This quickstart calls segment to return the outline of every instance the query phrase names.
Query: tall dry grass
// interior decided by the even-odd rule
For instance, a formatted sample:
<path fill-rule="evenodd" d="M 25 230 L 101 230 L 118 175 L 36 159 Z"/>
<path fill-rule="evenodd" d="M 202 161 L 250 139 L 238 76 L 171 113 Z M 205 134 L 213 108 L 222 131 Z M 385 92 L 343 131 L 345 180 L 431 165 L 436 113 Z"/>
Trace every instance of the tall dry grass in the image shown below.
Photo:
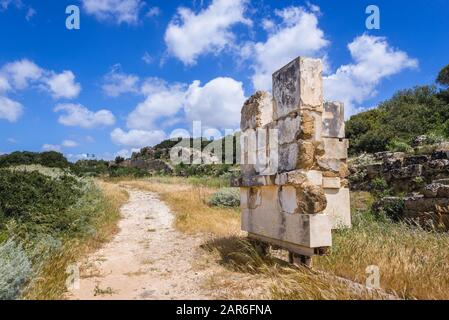
<path fill-rule="evenodd" d="M 175 214 L 175 227 L 181 231 L 189 234 L 204 233 L 219 236 L 241 235 L 243 234 L 240 230 L 240 217 L 238 209 L 230 209 L 213 207 L 207 206 L 207 201 L 219 188 L 192 184 L 187 180 L 180 178 L 175 178 L 166 182 L 168 178 L 164 178 L 163 182 L 157 179 L 137 180 L 122 180 L 120 184 L 157 193 L 162 200 L 166 202 Z"/>
<path fill-rule="evenodd" d="M 101 189 L 99 205 L 95 208 L 97 214 L 91 222 L 92 227 L 95 232 L 84 237 L 70 240 L 66 242 L 63 249 L 57 254 L 52 256 L 49 261 L 45 262 L 37 277 L 29 284 L 23 295 L 23 299 L 46 300 L 62 299 L 66 290 L 66 280 L 68 276 L 66 270 L 69 265 L 77 262 L 84 256 L 93 251 L 99 248 L 105 243 L 118 231 L 117 224 L 120 217 L 120 208 L 128 199 L 128 194 L 117 185 L 110 183 L 100 181 L 96 181 L 97 186 Z"/>

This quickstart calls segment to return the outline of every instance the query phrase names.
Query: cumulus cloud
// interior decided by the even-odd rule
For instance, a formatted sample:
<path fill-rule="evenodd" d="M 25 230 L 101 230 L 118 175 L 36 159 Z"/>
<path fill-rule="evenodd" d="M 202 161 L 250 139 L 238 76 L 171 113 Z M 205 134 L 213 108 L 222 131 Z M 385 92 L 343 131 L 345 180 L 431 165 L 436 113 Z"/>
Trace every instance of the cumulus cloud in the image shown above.
<path fill-rule="evenodd" d="M 80 84 L 75 82 L 75 75 L 70 71 L 64 71 L 59 74 L 53 73 L 47 78 L 44 81 L 47 85 L 52 94 L 55 99 L 64 98 L 74 98 L 78 96 L 81 90 Z"/>
<path fill-rule="evenodd" d="M 216 54 L 228 47 L 233 46 L 235 38 L 232 27 L 240 23 L 250 25 L 251 21 L 244 16 L 247 0 L 213 0 L 211 4 L 206 8 L 197 13 L 185 7 L 178 8 L 177 14 L 170 23 L 165 33 L 165 41 L 169 53 L 180 60 L 187 65 L 192 65 L 196 63 L 197 59 L 201 54 L 212 53 Z"/>
<path fill-rule="evenodd" d="M 44 88 L 50 92 L 54 98 L 72 98 L 77 97 L 81 89 L 80 85 L 76 83 L 74 74 L 70 71 L 65 71 L 59 74 L 52 71 L 43 69 L 28 59 L 23 59 L 4 64 L 0 69 L 0 103 L 0 119 L 5 119 L 11 122 L 16 122 L 23 112 L 23 106 L 18 102 L 12 100 L 5 96 L 9 91 L 17 91 L 24 90 L 30 87 Z"/>
<path fill-rule="evenodd" d="M 57 73 L 51 70 L 47 70 L 40 67 L 33 62 L 27 59 L 23 59 L 5 64 L 0 70 L 0 91 L 11 90 L 9 89 L 22 90 L 26 89 L 31 85 L 37 85 L 51 92 L 54 98 L 76 98 L 81 90 L 80 84 L 75 82 L 75 76 L 72 71 L 66 70 L 61 73 Z"/>
<path fill-rule="evenodd" d="M 127 121 L 127 127 L 134 129 L 154 129 L 156 120 L 166 117 L 174 116 L 180 109 L 184 100 L 185 86 L 181 84 L 170 84 L 158 78 L 151 78 L 146 80 L 142 86 L 141 91 L 146 97 L 144 101 L 138 104 L 136 108 L 129 114 Z"/>
<path fill-rule="evenodd" d="M 242 82 L 237 81 L 231 78 L 220 77 L 212 80 L 201 86 L 200 81 L 193 81 L 190 86 L 178 83 L 170 84 L 160 79 L 155 78 L 147 79 L 141 88 L 141 92 L 147 97 L 144 101 L 138 104 L 136 108 L 130 113 L 127 119 L 127 128 L 134 129 L 153 130 L 158 128 L 159 125 L 169 126 L 186 120 L 191 121 L 202 121 L 203 125 L 212 127 L 223 128 L 228 127 L 233 128 L 238 125 L 240 116 L 240 109 L 244 102 L 245 98 Z"/>
<path fill-rule="evenodd" d="M 62 146 L 67 148 L 71 148 L 76 147 L 79 145 L 78 142 L 71 140 L 65 140 L 62 142 Z"/>
<path fill-rule="evenodd" d="M 382 80 L 400 72 L 405 69 L 417 68 L 418 64 L 417 60 L 409 57 L 405 52 L 391 47 L 385 37 L 380 37 L 370 36 L 365 34 L 354 39 L 348 46 L 353 62 L 353 63 L 340 66 L 334 73 L 324 78 L 325 95 L 327 99 L 334 100 L 338 100 L 344 102 L 346 106 L 346 117 L 358 112 L 357 105 L 377 94 L 376 88 Z"/>
<path fill-rule="evenodd" d="M 108 96 L 115 97 L 125 93 L 133 92 L 135 93 L 139 91 L 138 86 L 139 81 L 139 77 L 135 75 L 130 74 L 126 74 L 121 71 L 121 65 L 116 65 L 112 67 L 110 72 L 104 76 L 104 84 L 102 85 L 102 89 Z"/>
<path fill-rule="evenodd" d="M 59 145 L 49 144 L 45 144 L 42 146 L 42 150 L 45 151 L 53 151 L 60 152 L 61 150 L 61 146 Z"/>
<path fill-rule="evenodd" d="M 45 71 L 42 69 L 33 62 L 27 59 L 20 60 L 5 64 L 2 69 L 2 73 L 9 77 L 10 81 L 16 89 L 24 89 L 29 86 L 30 81 L 36 81 L 41 78 Z"/>
<path fill-rule="evenodd" d="M 233 128 L 238 125 L 240 117 L 240 111 L 245 99 L 243 84 L 231 78 L 220 77 L 212 80 L 201 87 L 200 82 L 196 80 L 192 83 L 187 91 L 184 104 L 184 108 L 187 118 L 192 121 L 201 121 L 203 125 L 211 127 L 224 128 Z"/>
<path fill-rule="evenodd" d="M 161 130 L 149 130 L 151 131 L 143 130 L 130 130 L 127 132 L 119 128 L 115 128 L 111 133 L 111 138 L 114 143 L 130 147 L 137 147 L 152 146 L 167 138 L 165 132 Z"/>
<path fill-rule="evenodd" d="M 23 112 L 23 106 L 19 103 L 10 99 L 9 98 L 0 96 L 0 119 L 4 119 L 10 122 L 16 122 L 22 114 Z"/>
<path fill-rule="evenodd" d="M 103 21 L 107 20 L 109 21 L 113 21 L 118 24 L 126 23 L 129 24 L 137 24 L 139 20 L 139 14 L 141 9 L 144 5 L 144 2 L 140 0 L 82 0 L 83 6 L 85 11 L 89 14 L 95 16 L 99 20 Z"/>
<path fill-rule="evenodd" d="M 319 12 L 315 10 L 308 10 L 302 7 L 289 7 L 282 10 L 275 10 L 277 20 L 263 19 L 263 27 L 267 31 L 268 36 L 265 42 L 247 43 L 242 51 L 243 58 L 254 58 L 252 82 L 255 89 L 267 90 L 271 90 L 272 73 L 280 68 L 298 56 L 305 56 L 312 57 L 323 56 L 323 49 L 330 43 L 325 38 L 324 32 L 318 27 L 318 16 Z"/>
<path fill-rule="evenodd" d="M 80 104 L 72 104 L 69 103 L 65 104 L 58 104 L 53 111 L 58 112 L 66 112 L 58 118 L 58 123 L 68 126 L 78 126 L 82 128 L 89 129 L 100 126 L 107 126 L 115 124 L 115 118 L 111 111 L 107 110 L 100 110 L 96 112 L 90 110 Z"/>

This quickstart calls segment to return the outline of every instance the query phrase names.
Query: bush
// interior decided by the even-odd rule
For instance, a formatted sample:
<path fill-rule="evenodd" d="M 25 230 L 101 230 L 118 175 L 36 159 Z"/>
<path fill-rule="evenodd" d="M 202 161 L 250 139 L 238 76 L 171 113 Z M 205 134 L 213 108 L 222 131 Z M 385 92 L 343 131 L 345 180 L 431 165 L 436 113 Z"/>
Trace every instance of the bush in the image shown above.
<path fill-rule="evenodd" d="M 394 139 L 390 141 L 390 142 L 387 146 L 387 150 L 393 152 L 400 152 L 411 153 L 413 152 L 413 148 L 407 143 L 406 142 Z"/>
<path fill-rule="evenodd" d="M 449 114 L 449 105 L 448 94 L 437 90 L 436 86 L 421 86 L 408 90 L 404 90 L 397 93 L 390 99 L 380 104 L 379 107 L 371 110 L 354 115 L 346 122 L 347 136 L 350 140 L 350 154 L 354 155 L 364 152 L 374 152 L 385 151 L 388 145 L 394 144 L 393 140 L 405 142 L 409 142 L 417 136 L 424 135 L 434 132 L 447 133 Z"/>
<path fill-rule="evenodd" d="M 108 169 L 109 175 L 111 177 L 134 177 L 138 178 L 142 177 L 149 176 L 149 173 L 145 170 L 132 167 L 112 167 Z"/>
<path fill-rule="evenodd" d="M 391 189 L 390 189 L 388 184 L 385 180 L 385 179 L 381 177 L 377 177 L 370 182 L 370 188 L 374 196 L 377 198 L 385 197 L 391 194 Z"/>
<path fill-rule="evenodd" d="M 208 205 L 212 206 L 223 207 L 238 207 L 240 204 L 240 192 L 238 188 L 222 188 L 211 197 L 208 202 Z"/>
<path fill-rule="evenodd" d="M 12 240 L 9 240 L 0 245 L 0 300 L 8 300 L 17 299 L 20 293 L 22 288 L 30 278 L 32 274 L 32 267 L 30 262 L 21 245 Z"/>
<path fill-rule="evenodd" d="M 387 217 L 395 221 L 400 221 L 403 217 L 405 207 L 405 203 L 403 198 L 387 197 L 389 198 L 384 198 L 377 201 L 373 206 L 373 212 L 378 218 Z"/>
<path fill-rule="evenodd" d="M 66 168 L 70 166 L 70 164 L 64 156 L 60 153 L 52 151 L 39 153 L 29 152 L 25 151 L 23 152 L 14 152 L 10 154 L 0 156 L 0 167 L 6 167 L 20 165 L 30 165 L 37 164 L 42 165 L 47 167 Z"/>
<path fill-rule="evenodd" d="M 59 232 L 70 227 L 72 222 L 69 216 L 65 214 L 71 206 L 77 202 L 82 193 L 81 188 L 81 184 L 77 179 L 72 176 L 64 174 L 55 178 L 43 175 L 37 171 L 28 172 L 26 171 L 12 171 L 4 169 L 0 171 L 0 230 L 4 228 L 6 223 L 12 219 L 20 223 L 21 231 L 26 234 L 49 233 Z"/>

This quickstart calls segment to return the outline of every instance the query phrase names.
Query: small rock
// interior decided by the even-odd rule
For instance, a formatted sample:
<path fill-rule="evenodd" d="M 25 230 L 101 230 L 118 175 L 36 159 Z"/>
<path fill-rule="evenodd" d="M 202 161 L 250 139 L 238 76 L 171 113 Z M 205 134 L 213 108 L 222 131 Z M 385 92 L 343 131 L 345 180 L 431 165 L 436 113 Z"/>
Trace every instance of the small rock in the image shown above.
<path fill-rule="evenodd" d="M 423 193 L 424 197 L 429 198 L 436 198 L 438 194 L 439 189 L 444 186 L 440 184 L 430 184 L 425 187 Z"/>
<path fill-rule="evenodd" d="M 437 196 L 440 198 L 449 198 L 449 185 L 446 185 L 440 184 L 440 188 L 438 189 Z"/>

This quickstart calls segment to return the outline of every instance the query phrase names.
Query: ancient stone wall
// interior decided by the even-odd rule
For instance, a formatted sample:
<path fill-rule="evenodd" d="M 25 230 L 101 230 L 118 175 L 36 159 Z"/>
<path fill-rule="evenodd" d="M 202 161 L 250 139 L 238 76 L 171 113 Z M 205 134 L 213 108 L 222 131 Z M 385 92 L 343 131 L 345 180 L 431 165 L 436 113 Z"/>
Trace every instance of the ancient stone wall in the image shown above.
<path fill-rule="evenodd" d="M 323 102 L 322 65 L 320 60 L 299 57 L 273 74 L 273 96 L 266 92 L 258 92 L 246 101 L 242 109 L 241 128 L 241 177 L 237 184 L 241 187 L 242 228 L 251 235 L 283 246 L 288 245 L 312 249 L 332 246 L 331 229 L 351 226 L 349 201 L 347 158 L 348 141 L 344 139 L 344 105 L 337 102 Z"/>

